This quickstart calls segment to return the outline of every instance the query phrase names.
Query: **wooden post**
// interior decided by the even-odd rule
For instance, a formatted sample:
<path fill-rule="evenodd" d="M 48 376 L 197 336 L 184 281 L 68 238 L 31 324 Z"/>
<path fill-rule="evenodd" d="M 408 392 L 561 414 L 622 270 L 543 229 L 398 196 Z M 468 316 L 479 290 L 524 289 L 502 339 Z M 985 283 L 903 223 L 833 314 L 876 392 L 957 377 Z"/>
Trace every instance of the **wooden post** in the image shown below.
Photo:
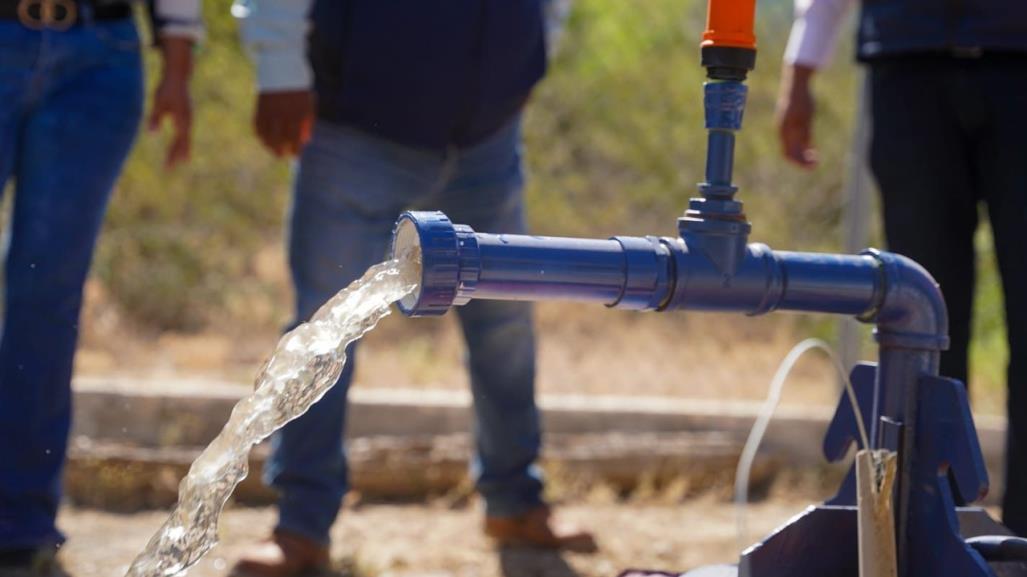
<path fill-rule="evenodd" d="M 885 450 L 860 450 L 856 456 L 857 502 L 858 512 L 859 577 L 898 577 L 895 532 L 895 522 L 892 505 L 893 499 L 893 488 L 897 470 L 897 453 Z"/>

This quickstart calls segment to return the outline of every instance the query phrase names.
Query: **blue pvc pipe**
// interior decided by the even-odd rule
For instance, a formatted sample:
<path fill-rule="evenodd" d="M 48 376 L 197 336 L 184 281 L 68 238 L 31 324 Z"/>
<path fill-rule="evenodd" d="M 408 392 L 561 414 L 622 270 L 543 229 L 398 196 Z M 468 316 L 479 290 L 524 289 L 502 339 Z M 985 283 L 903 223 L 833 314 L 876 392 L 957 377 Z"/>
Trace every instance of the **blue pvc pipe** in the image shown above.
<path fill-rule="evenodd" d="M 869 255 L 848 256 L 810 253 L 775 252 L 763 245 L 751 244 L 733 275 L 724 275 L 704 252 L 691 250 L 681 238 L 624 237 L 602 240 L 477 233 L 466 227 L 454 227 L 442 213 L 408 212 L 402 216 L 397 227 L 397 250 L 416 241 L 422 247 L 423 279 L 420 296 L 400 303 L 405 315 L 442 314 L 449 306 L 475 299 L 528 300 L 568 300 L 600 303 L 608 306 L 645 310 L 686 309 L 760 314 L 776 310 L 827 312 L 859 316 L 873 313 L 882 299 L 883 287 L 878 260 Z"/>
<path fill-rule="evenodd" d="M 711 130 L 707 137 L 707 157 L 705 173 L 706 177 L 706 184 L 718 186 L 730 186 L 732 181 L 735 141 L 734 133 L 724 130 Z"/>
<path fill-rule="evenodd" d="M 463 304 L 472 299 L 525 300 L 566 300 L 598 303 L 613 307 L 644 310 L 661 308 L 670 293 L 670 250 L 656 238 L 619 237 L 605 240 L 476 233 L 467 227 L 452 224 L 441 212 L 406 212 L 397 222 L 393 250 L 397 253 L 416 245 L 421 250 L 422 280 L 418 294 L 399 302 L 400 311 L 410 316 L 441 315 L 454 304 Z"/>
<path fill-rule="evenodd" d="M 622 246 L 616 240 L 603 240 L 486 234 L 476 234 L 480 266 L 472 296 L 479 299 L 522 300 L 574 300 L 611 305 L 618 301 L 623 289 L 625 273 L 625 260 Z"/>
<path fill-rule="evenodd" d="M 882 290 L 882 279 L 877 260 L 869 255 L 844 255 L 774 251 L 775 255 L 782 264 L 786 286 L 779 309 L 787 310 L 841 314 L 852 316 L 862 316 L 872 313 Z"/>
<path fill-rule="evenodd" d="M 732 276 L 724 275 L 703 252 L 690 251 L 682 239 L 663 239 L 672 248 L 676 263 L 674 294 L 665 308 L 716 311 L 734 311 L 754 315 L 779 310 L 814 312 L 827 312 L 857 316 L 868 314 L 874 309 L 881 287 L 876 260 L 869 256 L 786 252 L 776 252 L 761 244 L 749 244 L 743 259 Z"/>
<path fill-rule="evenodd" d="M 399 303 L 405 315 L 441 314 L 453 305 L 473 299 L 534 300 L 575 300 L 641 310 L 685 309 L 741 312 L 754 315 L 779 310 L 846 314 L 877 323 L 877 337 L 883 348 L 937 352 L 947 347 L 947 319 L 944 301 L 936 283 L 922 267 L 901 256 L 871 251 L 860 255 L 845 255 L 775 251 L 762 244 L 748 244 L 734 273 L 724 272 L 704 250 L 691 248 L 682 238 L 618 237 L 604 240 L 477 233 L 464 225 L 454 225 L 441 212 L 407 212 L 397 221 L 394 252 L 417 246 L 422 254 L 422 282 L 418 294 Z M 885 415 L 898 415 L 907 404 L 901 399 L 880 400 Z M 936 359 L 918 363 L 923 370 L 936 370 Z"/>
<path fill-rule="evenodd" d="M 408 212 L 397 223 L 394 252 L 417 246 L 422 253 L 422 282 L 418 294 L 399 303 L 406 315 L 440 314 L 471 299 L 545 300 L 556 299 L 596 302 L 611 306 L 644 310 L 691 309 L 759 314 L 779 310 L 846 314 L 875 324 L 880 351 L 871 430 L 873 447 L 898 451 L 900 464 L 895 504 L 900 574 L 908 575 L 913 562 L 909 556 L 912 474 L 915 466 L 917 415 L 917 384 L 923 375 L 937 375 L 939 354 L 948 344 L 945 302 L 935 281 L 919 264 L 898 255 L 869 251 L 858 256 L 774 251 L 764 245 L 750 243 L 728 267 L 720 256 L 733 238 L 728 230 L 697 228 L 683 230 L 684 238 L 624 237 L 598 240 L 482 234 L 451 222 L 439 212 Z"/>

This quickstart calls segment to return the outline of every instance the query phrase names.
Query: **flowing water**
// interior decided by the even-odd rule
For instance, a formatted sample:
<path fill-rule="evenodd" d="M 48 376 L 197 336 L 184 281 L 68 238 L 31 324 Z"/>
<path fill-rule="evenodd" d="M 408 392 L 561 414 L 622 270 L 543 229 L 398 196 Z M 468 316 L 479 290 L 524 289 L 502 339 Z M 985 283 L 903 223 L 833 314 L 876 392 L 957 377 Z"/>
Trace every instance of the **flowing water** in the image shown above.
<path fill-rule="evenodd" d="M 346 361 L 345 347 L 371 329 L 389 313 L 391 304 L 415 290 L 420 278 L 420 254 L 412 251 L 396 259 L 373 266 L 360 278 L 334 296 L 317 311 L 310 321 L 283 336 L 278 345 L 257 376 L 254 392 L 237 403 L 223 429 L 194 462 L 179 487 L 179 500 L 168 519 L 129 568 L 127 577 L 169 577 L 188 569 L 217 544 L 217 520 L 230 494 L 248 473 L 248 456 L 252 447 L 304 412 L 322 397 L 338 378 Z"/>

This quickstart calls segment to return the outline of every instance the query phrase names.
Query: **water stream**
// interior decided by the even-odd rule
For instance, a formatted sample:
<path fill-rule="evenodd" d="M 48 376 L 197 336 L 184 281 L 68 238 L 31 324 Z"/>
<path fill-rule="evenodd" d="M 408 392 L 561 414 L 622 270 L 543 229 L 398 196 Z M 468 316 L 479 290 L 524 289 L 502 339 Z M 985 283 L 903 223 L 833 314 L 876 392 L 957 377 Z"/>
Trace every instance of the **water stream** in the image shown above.
<path fill-rule="evenodd" d="M 217 525 L 222 509 L 235 488 L 247 475 L 249 450 L 282 426 L 306 412 L 337 380 L 346 361 L 346 347 L 372 329 L 390 312 L 390 304 L 417 289 L 420 275 L 420 254 L 412 251 L 395 259 L 373 266 L 360 278 L 338 293 L 322 306 L 308 322 L 285 334 L 256 377 L 255 390 L 236 404 L 226 425 L 195 461 L 179 486 L 179 500 L 169 517 L 130 566 L 126 577 L 169 577 L 181 573 L 199 561 L 217 542 Z"/>

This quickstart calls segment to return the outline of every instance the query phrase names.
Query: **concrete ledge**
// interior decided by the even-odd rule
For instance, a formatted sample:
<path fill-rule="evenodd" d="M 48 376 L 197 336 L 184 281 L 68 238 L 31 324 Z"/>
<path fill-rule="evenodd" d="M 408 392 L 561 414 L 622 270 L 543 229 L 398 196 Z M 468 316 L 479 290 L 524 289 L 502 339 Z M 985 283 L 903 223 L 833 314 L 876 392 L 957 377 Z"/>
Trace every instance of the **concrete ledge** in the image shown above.
<path fill-rule="evenodd" d="M 541 463 L 558 484 L 604 485 L 618 492 L 630 492 L 645 483 L 654 490 L 676 484 L 675 491 L 682 497 L 730 485 L 740 451 L 740 444 L 720 433 L 654 433 L 646 434 L 623 434 L 549 435 Z M 176 502 L 178 483 L 201 450 L 197 448 L 144 448 L 112 443 L 98 443 L 80 439 L 71 446 L 65 477 L 65 494 L 76 505 L 122 511 L 167 507 Z M 420 437 L 364 437 L 350 442 L 348 449 L 352 487 L 361 497 L 373 499 L 422 499 L 426 497 L 449 495 L 459 499 L 469 490 L 468 465 L 472 445 L 468 434 Z M 232 499 L 249 504 L 273 503 L 274 493 L 260 482 L 260 472 L 268 454 L 266 446 L 259 446 L 250 456 L 250 475 L 237 487 Z M 763 459 L 754 470 L 754 486 L 766 485 L 777 464 Z"/>
<path fill-rule="evenodd" d="M 78 379 L 75 384 L 75 421 L 72 435 L 74 442 L 129 446 L 145 449 L 194 450 L 207 444 L 220 430 L 236 401 L 250 390 L 245 386 L 217 381 L 191 380 L 164 383 L 124 379 Z M 750 429 L 761 403 L 699 399 L 574 395 L 544 395 L 539 400 L 547 435 L 691 433 L 716 432 L 739 444 Z M 349 397 L 348 432 L 352 445 L 362 439 L 386 437 L 421 439 L 434 436 L 466 434 L 471 428 L 470 397 L 466 392 L 439 390 L 352 390 Z M 761 452 L 788 466 L 821 466 L 821 441 L 834 407 L 796 407 L 780 406 L 764 440 Z M 993 417 L 977 417 L 977 427 L 992 481 L 992 495 L 1000 494 L 1006 420 Z M 655 458 L 646 447 L 637 447 L 643 459 Z"/>
<path fill-rule="evenodd" d="M 117 379 L 78 379 L 75 384 L 75 421 L 73 435 L 103 440 L 108 439 L 148 446 L 206 445 L 220 430 L 235 403 L 248 392 L 248 387 L 216 381 L 186 381 L 157 385 Z M 542 395 L 539 400 L 546 430 L 554 433 L 683 431 L 719 429 L 748 432 L 761 403 L 661 397 L 570 395 Z M 471 428 L 470 395 L 462 391 L 399 389 L 355 389 L 350 392 L 347 432 L 351 438 L 370 436 L 411 436 L 468 432 Z M 784 407 L 778 409 L 772 428 L 786 430 L 811 426 L 825 428 L 834 407 Z"/>
<path fill-rule="evenodd" d="M 151 447 L 206 445 L 220 430 L 235 403 L 248 391 L 248 387 L 217 381 L 185 380 L 163 385 L 123 379 L 78 379 L 75 384 L 75 417 L 73 437 L 84 437 L 98 441 L 113 441 Z M 718 431 L 740 435 L 747 434 L 762 404 L 756 402 L 657 397 L 570 395 L 543 395 L 539 400 L 546 432 L 555 433 Z M 347 427 L 349 437 L 442 435 L 467 432 L 471 430 L 470 395 L 461 391 L 393 389 L 351 390 Z M 763 444 L 769 451 L 780 451 L 798 462 L 820 462 L 820 441 L 835 407 L 783 407 L 779 407 Z M 976 417 L 983 451 L 990 463 L 999 464 L 1004 450 L 1005 419 L 993 417 Z"/>

